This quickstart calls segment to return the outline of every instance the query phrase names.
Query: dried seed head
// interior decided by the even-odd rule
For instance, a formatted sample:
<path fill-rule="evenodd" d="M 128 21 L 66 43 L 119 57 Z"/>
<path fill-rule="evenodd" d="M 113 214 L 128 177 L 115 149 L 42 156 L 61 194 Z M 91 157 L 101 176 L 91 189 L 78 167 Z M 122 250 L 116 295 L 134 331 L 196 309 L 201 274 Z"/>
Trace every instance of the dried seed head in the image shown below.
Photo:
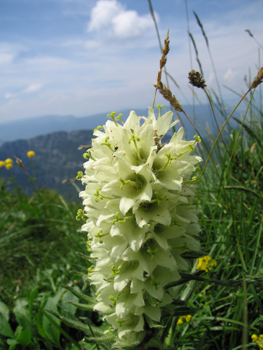
<path fill-rule="evenodd" d="M 169 101 L 172 106 L 173 106 L 175 110 L 182 111 L 183 111 L 182 107 L 174 95 L 172 95 L 172 93 L 170 89 L 165 86 L 166 85 L 161 82 L 158 82 L 153 85 L 159 90 L 159 91 L 165 99 Z"/>
<path fill-rule="evenodd" d="M 190 71 L 188 76 L 190 84 L 199 88 L 205 89 L 204 88 L 206 87 L 205 80 L 202 76 L 198 71 L 193 70 L 191 71 Z"/>
<path fill-rule="evenodd" d="M 162 48 L 162 56 L 160 60 L 160 71 L 161 73 L 162 69 L 165 65 L 167 61 L 167 57 L 166 57 L 168 54 L 170 49 L 169 42 L 170 44 L 169 37 L 169 31 L 168 29 L 166 37 L 164 41 L 164 46 Z"/>
<path fill-rule="evenodd" d="M 170 48 L 169 47 L 169 42 L 170 44 L 169 37 L 169 31 L 168 29 L 166 37 L 164 41 L 164 45 L 162 49 L 163 55 L 167 56 L 168 53 Z"/>
<path fill-rule="evenodd" d="M 251 88 L 256 88 L 259 84 L 263 82 L 263 65 L 258 72 L 252 83 Z"/>
<path fill-rule="evenodd" d="M 24 166 L 22 160 L 15 156 L 14 156 L 16 160 L 16 162 L 20 168 L 24 169 Z"/>

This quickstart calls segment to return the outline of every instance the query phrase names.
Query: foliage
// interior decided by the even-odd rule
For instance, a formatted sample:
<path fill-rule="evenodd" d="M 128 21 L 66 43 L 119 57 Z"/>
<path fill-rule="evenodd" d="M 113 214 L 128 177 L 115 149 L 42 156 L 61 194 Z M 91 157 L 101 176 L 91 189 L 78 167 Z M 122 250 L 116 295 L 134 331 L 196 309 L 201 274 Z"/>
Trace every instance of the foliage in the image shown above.
<path fill-rule="evenodd" d="M 77 250 L 80 254 L 85 252 L 85 238 L 82 233 L 77 232 L 80 225 L 75 219 L 78 207 L 76 203 L 66 202 L 63 197 L 47 189 L 43 189 L 35 193 L 30 197 L 20 192 L 16 193 L 10 192 L 6 189 L 6 183 L 1 177 L 0 190 L 0 204 L 1 208 L 0 219 L 0 264 L 5 268 L 1 268 L 0 283 L 1 296 L 0 309 L 0 349 L 73 349 L 73 344 L 82 337 L 83 333 L 70 330 L 54 317 L 46 314 L 45 308 L 55 312 L 59 312 L 65 315 L 82 316 L 83 312 L 78 310 L 71 302 L 77 302 L 78 298 L 60 286 L 63 283 L 71 284 L 73 289 L 79 292 L 82 285 L 81 271 L 84 274 L 86 263 L 76 255 Z"/>
<path fill-rule="evenodd" d="M 145 343 L 145 349 L 207 350 L 222 349 L 258 349 L 261 344 L 256 344 L 262 339 L 263 319 L 263 257 L 262 253 L 263 201 L 263 180 L 262 107 L 261 94 L 246 98 L 247 110 L 245 116 L 232 118 L 236 123 L 234 128 L 229 126 L 231 114 L 226 112 L 220 91 L 219 96 L 207 89 L 206 94 L 212 109 L 218 110 L 228 132 L 222 137 L 222 125 L 215 119 L 218 137 L 208 133 L 206 138 L 214 147 L 203 144 L 202 157 L 208 161 L 203 168 L 199 186 L 200 197 L 203 213 L 201 217 L 202 231 L 200 238 L 204 255 L 212 257 L 198 261 L 198 256 L 188 256 L 196 259 L 192 272 L 188 274 L 181 274 L 181 280 L 172 286 L 181 290 L 181 298 L 175 301 L 170 310 L 166 310 L 165 328 L 156 324 L 154 336 Z M 2 268 L 0 279 L 0 349 L 71 349 L 111 349 L 112 338 L 106 333 L 107 327 L 92 310 L 94 292 L 84 279 L 85 292 L 81 291 L 83 282 L 81 274 L 85 275 L 88 265 L 85 239 L 79 231 L 80 224 L 75 220 L 77 205 L 66 201 L 56 193 L 43 189 L 28 196 L 15 187 L 16 192 L 7 191 L 6 172 L 0 181 L 0 261 Z M 209 47 L 208 40 L 199 18 L 195 14 Z M 77 250 L 84 260 L 75 255 Z M 191 41 L 196 45 L 192 34 Z"/>

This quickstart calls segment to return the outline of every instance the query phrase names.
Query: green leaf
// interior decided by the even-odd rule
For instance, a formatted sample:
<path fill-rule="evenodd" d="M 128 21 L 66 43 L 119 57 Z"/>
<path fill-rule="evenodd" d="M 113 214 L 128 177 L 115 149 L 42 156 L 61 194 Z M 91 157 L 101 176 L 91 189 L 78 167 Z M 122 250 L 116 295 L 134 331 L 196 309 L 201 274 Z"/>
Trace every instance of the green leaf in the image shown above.
<path fill-rule="evenodd" d="M 14 334 L 12 330 L 10 325 L 6 319 L 3 314 L 0 314 L 0 334 L 7 337 L 13 338 L 14 336 Z"/>
<path fill-rule="evenodd" d="M 200 250 L 198 251 L 188 251 L 181 254 L 181 257 L 185 259 L 194 259 L 208 255 L 208 253 L 204 251 Z"/>
<path fill-rule="evenodd" d="M 29 308 L 30 314 L 32 314 L 33 302 L 38 290 L 38 287 L 37 287 L 31 291 L 29 299 Z"/>
<path fill-rule="evenodd" d="M 16 301 L 16 305 L 13 310 L 13 311 L 16 317 L 17 322 L 21 325 L 22 329 L 25 330 L 26 330 L 32 333 L 33 331 L 33 321 L 30 314 L 29 310 L 27 306 L 27 301 L 24 299 L 19 299 Z"/>
<path fill-rule="evenodd" d="M 0 314 L 2 314 L 6 320 L 7 321 L 9 321 L 9 313 L 10 313 L 8 308 L 5 303 L 4 304 L 1 300 L 0 302 Z"/>
<path fill-rule="evenodd" d="M 192 315 L 196 313 L 198 311 L 202 309 L 200 308 L 183 307 L 179 307 L 175 309 L 172 314 L 173 316 L 177 316 Z"/>
<path fill-rule="evenodd" d="M 18 343 L 25 346 L 29 345 L 31 341 L 31 337 L 32 335 L 30 331 L 24 330 L 21 332 L 20 333 L 16 339 L 17 343 Z"/>
<path fill-rule="evenodd" d="M 162 350 L 164 349 L 162 342 L 158 339 L 154 338 L 151 338 L 149 342 L 145 345 L 145 349 L 151 348 L 152 350 L 152 348 Z"/>
<path fill-rule="evenodd" d="M 62 300 L 63 304 L 62 305 L 62 315 L 64 310 L 65 311 L 74 315 L 77 309 L 77 307 L 76 305 L 79 299 L 73 294 L 69 291 L 68 291 L 63 295 Z M 77 291 L 81 291 L 80 290 L 77 286 L 73 288 Z"/>
<path fill-rule="evenodd" d="M 42 311 L 46 318 L 48 318 L 51 323 L 52 323 L 55 328 L 59 329 L 59 330 L 64 336 L 66 338 L 72 343 L 76 345 L 79 349 L 81 348 L 80 346 L 75 339 L 74 339 L 64 330 L 53 320 L 52 315 L 49 315 L 47 311 L 48 310 L 42 310 Z"/>
<path fill-rule="evenodd" d="M 0 350 L 7 350 L 8 349 L 7 345 L 6 340 L 4 340 L 0 335 Z"/>
<path fill-rule="evenodd" d="M 43 329 L 46 335 L 51 341 L 57 345 L 61 344 L 60 343 L 60 331 L 58 326 L 58 328 L 53 326 L 53 322 L 50 321 L 47 317 L 43 317 L 42 323 L 43 327 Z M 52 297 L 49 297 L 46 302 L 45 307 L 54 312 L 58 312 L 58 304 L 60 300 L 63 293 L 63 289 L 59 289 L 56 295 Z M 60 326 L 60 320 L 53 316 L 51 316 L 52 320 L 59 326 Z"/>
<path fill-rule="evenodd" d="M 62 316 L 56 312 L 47 309 L 44 311 L 46 311 L 52 314 L 68 326 L 79 330 L 83 332 L 87 335 L 94 335 L 91 333 L 101 334 L 99 335 L 104 334 L 103 332 L 93 328 L 90 325 L 82 323 L 78 321 L 73 320 L 66 317 Z"/>
<path fill-rule="evenodd" d="M 7 344 L 11 346 L 7 349 L 10 350 L 14 350 L 17 344 L 18 344 L 16 340 L 17 339 L 7 339 Z"/>
<path fill-rule="evenodd" d="M 48 338 L 45 332 L 43 325 L 43 307 L 45 303 L 45 300 L 43 300 L 37 314 L 36 319 L 36 324 L 38 332 L 41 336 L 42 338 L 47 339 L 49 339 Z"/>
<path fill-rule="evenodd" d="M 247 188 L 243 186 L 224 186 L 224 189 L 231 190 L 243 191 L 244 192 L 250 193 L 257 197 L 257 198 L 261 198 L 262 197 L 261 194 L 249 188 Z"/>

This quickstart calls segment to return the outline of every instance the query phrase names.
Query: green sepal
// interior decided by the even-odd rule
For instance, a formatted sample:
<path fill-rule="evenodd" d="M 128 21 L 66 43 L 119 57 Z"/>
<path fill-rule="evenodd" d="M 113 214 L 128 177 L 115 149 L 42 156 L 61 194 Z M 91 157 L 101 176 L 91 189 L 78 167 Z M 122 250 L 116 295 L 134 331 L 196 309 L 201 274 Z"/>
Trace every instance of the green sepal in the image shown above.
<path fill-rule="evenodd" d="M 94 307 L 89 304 L 86 304 L 74 302 L 72 301 L 67 301 L 68 304 L 71 304 L 75 306 L 80 309 L 85 310 L 94 311 L 93 308 Z"/>
<path fill-rule="evenodd" d="M 92 336 L 95 334 L 100 335 L 98 336 L 104 335 L 104 332 L 96 328 L 91 327 L 89 324 L 85 324 L 78 321 L 73 320 L 66 317 L 62 316 L 54 311 L 45 309 L 44 311 L 51 313 L 68 326 L 72 328 L 77 329 L 83 332 L 87 335 Z"/>
<path fill-rule="evenodd" d="M 145 317 L 150 328 L 164 328 L 166 327 L 158 323 L 155 323 L 151 318 L 146 315 L 145 316 Z"/>
<path fill-rule="evenodd" d="M 83 332 L 87 335 L 93 334 L 91 332 L 90 326 L 85 324 L 78 321 L 75 321 L 61 315 L 51 310 L 45 309 L 44 308 L 43 313 L 44 311 L 46 316 L 46 312 L 50 313 L 55 316 L 64 323 L 68 326 L 72 328 L 77 329 Z"/>
<path fill-rule="evenodd" d="M 90 342 L 88 343 L 92 343 L 103 344 L 105 342 L 111 342 L 115 340 L 116 338 L 116 334 L 114 333 L 110 333 L 112 334 L 102 336 L 100 337 L 85 337 L 85 341 Z"/>
<path fill-rule="evenodd" d="M 90 261 L 90 257 L 82 253 L 78 252 L 76 252 L 77 255 L 86 260 Z"/>
<path fill-rule="evenodd" d="M 96 302 L 93 298 L 89 297 L 86 295 L 76 291 L 74 288 L 66 285 L 60 285 L 64 288 L 68 290 L 74 295 L 80 299 L 81 301 L 86 302 L 87 302 L 94 305 Z"/>

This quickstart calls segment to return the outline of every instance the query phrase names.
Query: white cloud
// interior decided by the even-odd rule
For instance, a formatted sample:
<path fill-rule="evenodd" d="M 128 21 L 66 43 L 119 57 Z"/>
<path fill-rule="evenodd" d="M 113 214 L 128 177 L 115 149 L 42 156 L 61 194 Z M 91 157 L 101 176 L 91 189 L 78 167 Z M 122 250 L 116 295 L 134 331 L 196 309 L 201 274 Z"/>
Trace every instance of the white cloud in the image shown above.
<path fill-rule="evenodd" d="M 132 38 L 141 36 L 145 31 L 147 29 L 153 27 L 153 21 L 151 17 L 149 14 L 145 16 L 139 16 L 137 12 L 135 11 L 126 11 L 122 13 L 121 13 L 117 16 L 113 18 L 113 29 L 115 36 L 122 39 L 127 38 Z"/>
<path fill-rule="evenodd" d="M 76 39 L 71 39 L 64 41 L 61 45 L 61 47 L 66 47 L 83 46 L 83 40 L 82 40 L 78 38 Z"/>
<path fill-rule="evenodd" d="M 9 53 L 0 53 L 0 64 L 6 64 L 12 62 L 12 61 L 14 57 L 14 55 Z"/>
<path fill-rule="evenodd" d="M 206 83 L 207 85 L 211 85 L 214 79 L 214 73 L 212 72 L 211 71 L 207 80 L 206 78 Z"/>
<path fill-rule="evenodd" d="M 225 74 L 223 75 L 225 76 L 223 76 L 226 81 L 230 83 L 232 82 L 237 74 L 238 73 L 231 71 L 233 70 L 229 68 Z"/>
<path fill-rule="evenodd" d="M 15 96 L 14 94 L 7 93 L 4 95 L 5 99 L 9 99 Z"/>
<path fill-rule="evenodd" d="M 19 98 L 21 95 L 22 94 L 27 93 L 31 93 L 35 92 L 39 90 L 43 87 L 43 85 L 39 83 L 35 83 L 37 84 L 32 84 L 26 87 L 26 88 L 15 93 L 6 93 L 4 96 L 4 97 L 6 100 L 10 100 L 15 98 Z"/>
<path fill-rule="evenodd" d="M 149 28 L 153 28 L 153 21 L 150 14 L 145 15 L 141 16 L 136 11 L 132 10 L 125 10 L 121 3 L 116 0 L 99 0 L 93 8 L 91 12 L 91 19 L 88 25 L 88 32 L 96 31 L 100 31 L 106 28 L 109 33 L 118 39 L 124 39 L 140 37 Z M 158 21 L 158 16 L 156 13 L 156 17 Z"/>
<path fill-rule="evenodd" d="M 23 90 L 24 93 L 28 93 L 35 92 L 39 90 L 43 87 L 43 85 L 38 83 L 39 84 L 32 84 L 28 86 L 28 87 Z"/>
<path fill-rule="evenodd" d="M 87 49 L 93 49 L 101 45 L 100 44 L 98 41 L 92 40 L 88 40 L 84 43 L 84 47 Z"/>
<path fill-rule="evenodd" d="M 91 12 L 91 20 L 88 26 L 88 31 L 100 30 L 101 29 L 112 25 L 113 18 L 117 16 L 121 13 L 125 11 L 124 10 L 121 4 L 115 0 L 99 0 L 93 8 Z"/>

